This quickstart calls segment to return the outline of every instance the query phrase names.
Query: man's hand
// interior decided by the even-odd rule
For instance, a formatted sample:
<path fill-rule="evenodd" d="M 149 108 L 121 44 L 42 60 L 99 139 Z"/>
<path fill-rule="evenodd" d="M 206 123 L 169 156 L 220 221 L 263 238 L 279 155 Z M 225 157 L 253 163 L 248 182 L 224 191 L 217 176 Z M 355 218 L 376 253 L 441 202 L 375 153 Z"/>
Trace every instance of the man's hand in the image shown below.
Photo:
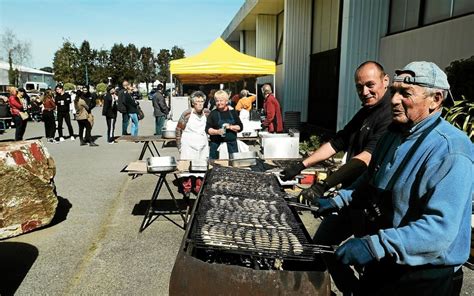
<path fill-rule="evenodd" d="M 284 169 L 281 173 L 281 178 L 284 182 L 285 181 L 291 180 L 303 170 L 306 168 L 304 164 L 301 161 L 296 164 L 288 167 Z"/>
<path fill-rule="evenodd" d="M 335 253 L 336 258 L 344 264 L 355 265 L 365 265 L 375 259 L 375 257 L 370 248 L 368 240 L 363 238 L 352 238 L 338 248 Z"/>
<path fill-rule="evenodd" d="M 302 190 L 298 198 L 299 202 L 302 203 L 309 205 L 312 205 L 318 202 L 320 197 L 324 195 L 328 188 L 329 189 L 327 185 L 324 181 L 321 181 L 314 184 L 310 187 L 306 189 Z"/>
<path fill-rule="evenodd" d="M 318 211 L 315 213 L 320 216 L 324 216 L 334 212 L 338 212 L 339 208 L 336 203 L 332 198 L 321 198 L 317 200 L 314 204 L 319 207 Z"/>

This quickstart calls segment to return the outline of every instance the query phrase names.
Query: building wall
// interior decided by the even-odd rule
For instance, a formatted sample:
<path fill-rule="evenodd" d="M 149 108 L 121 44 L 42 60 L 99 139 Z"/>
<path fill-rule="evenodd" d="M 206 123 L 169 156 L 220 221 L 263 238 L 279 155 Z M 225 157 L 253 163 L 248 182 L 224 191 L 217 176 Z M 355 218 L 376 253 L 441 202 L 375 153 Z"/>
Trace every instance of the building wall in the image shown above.
<path fill-rule="evenodd" d="M 412 61 L 419 60 L 423 60 L 435 62 L 443 69 L 447 67 L 453 60 L 464 58 L 468 58 L 474 55 L 474 40 L 472 30 L 474 27 L 474 15 L 467 16 L 458 18 L 408 31 L 385 37 L 381 39 L 380 50 L 380 59 L 391 78 L 394 73 L 394 70 L 402 67 Z"/>
<path fill-rule="evenodd" d="M 284 57 L 283 61 L 285 72 L 283 80 L 284 82 L 283 97 L 285 98 L 281 101 L 283 112 L 290 111 L 301 111 L 301 121 L 307 121 L 308 96 L 311 43 L 311 16 L 312 0 L 302 0 L 296 1 L 286 0 L 284 9 L 285 13 L 284 26 Z"/>
<path fill-rule="evenodd" d="M 244 31 L 245 33 L 244 40 L 245 38 L 245 46 L 244 51 L 240 51 L 248 55 L 255 56 L 256 56 L 256 31 Z"/>
<path fill-rule="evenodd" d="M 343 6 L 341 36 L 341 52 L 339 82 L 338 96 L 337 129 L 343 128 L 346 124 L 360 108 L 360 102 L 357 96 L 354 84 L 354 71 L 361 63 L 367 60 L 379 60 L 379 50 L 380 38 L 386 35 L 388 23 L 389 7 L 389 0 L 343 0 Z"/>
<path fill-rule="evenodd" d="M 256 21 L 256 40 L 258 40 L 256 46 L 256 57 L 260 58 L 274 61 L 276 57 L 276 19 L 277 19 L 275 15 L 258 15 Z"/>
<path fill-rule="evenodd" d="M 337 48 L 338 44 L 339 16 L 339 4 L 340 0 L 314 0 L 313 7 L 313 23 L 312 54 L 317 53 Z"/>

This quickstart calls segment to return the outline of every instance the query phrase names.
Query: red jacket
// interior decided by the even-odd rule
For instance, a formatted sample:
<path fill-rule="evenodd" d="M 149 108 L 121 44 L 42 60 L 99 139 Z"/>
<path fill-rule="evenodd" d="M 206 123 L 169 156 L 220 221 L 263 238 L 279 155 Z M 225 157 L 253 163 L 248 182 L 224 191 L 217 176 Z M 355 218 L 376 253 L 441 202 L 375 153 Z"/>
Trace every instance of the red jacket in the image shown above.
<path fill-rule="evenodd" d="M 264 102 L 264 108 L 266 116 L 265 121 L 264 119 L 263 125 L 267 127 L 269 132 L 283 132 L 283 123 L 280 105 L 278 101 L 273 94 L 269 94 L 266 98 Z"/>
<path fill-rule="evenodd" d="M 15 96 L 10 96 L 9 99 L 10 111 L 13 116 L 15 115 L 19 115 L 19 113 L 24 111 L 23 108 L 23 106 L 19 99 Z"/>

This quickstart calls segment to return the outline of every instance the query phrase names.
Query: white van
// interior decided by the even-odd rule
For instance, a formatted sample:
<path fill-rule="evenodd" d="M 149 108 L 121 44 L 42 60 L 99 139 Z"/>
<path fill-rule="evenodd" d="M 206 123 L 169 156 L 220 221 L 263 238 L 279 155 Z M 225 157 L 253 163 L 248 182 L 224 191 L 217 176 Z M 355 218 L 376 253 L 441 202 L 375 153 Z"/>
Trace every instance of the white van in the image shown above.
<path fill-rule="evenodd" d="M 43 82 L 36 82 L 28 81 L 23 84 L 24 89 L 28 92 L 32 92 L 33 91 L 42 92 L 48 89 L 48 84 Z"/>

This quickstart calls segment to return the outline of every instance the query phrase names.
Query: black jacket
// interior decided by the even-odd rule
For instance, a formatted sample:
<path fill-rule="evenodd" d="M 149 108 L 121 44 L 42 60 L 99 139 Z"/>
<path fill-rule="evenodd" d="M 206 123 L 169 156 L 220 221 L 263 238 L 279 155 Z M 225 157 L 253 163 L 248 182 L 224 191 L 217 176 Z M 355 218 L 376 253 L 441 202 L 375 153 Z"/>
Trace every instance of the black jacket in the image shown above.
<path fill-rule="evenodd" d="M 62 113 L 68 113 L 70 110 L 70 104 L 72 103 L 71 96 L 67 93 L 62 94 L 62 95 L 57 93 L 55 97 L 55 101 L 57 108 L 57 112 Z"/>
<path fill-rule="evenodd" d="M 104 103 L 102 113 L 102 115 L 107 117 L 110 118 L 116 118 L 117 116 L 117 100 L 114 101 L 111 94 L 109 93 L 107 93 L 104 98 Z"/>

